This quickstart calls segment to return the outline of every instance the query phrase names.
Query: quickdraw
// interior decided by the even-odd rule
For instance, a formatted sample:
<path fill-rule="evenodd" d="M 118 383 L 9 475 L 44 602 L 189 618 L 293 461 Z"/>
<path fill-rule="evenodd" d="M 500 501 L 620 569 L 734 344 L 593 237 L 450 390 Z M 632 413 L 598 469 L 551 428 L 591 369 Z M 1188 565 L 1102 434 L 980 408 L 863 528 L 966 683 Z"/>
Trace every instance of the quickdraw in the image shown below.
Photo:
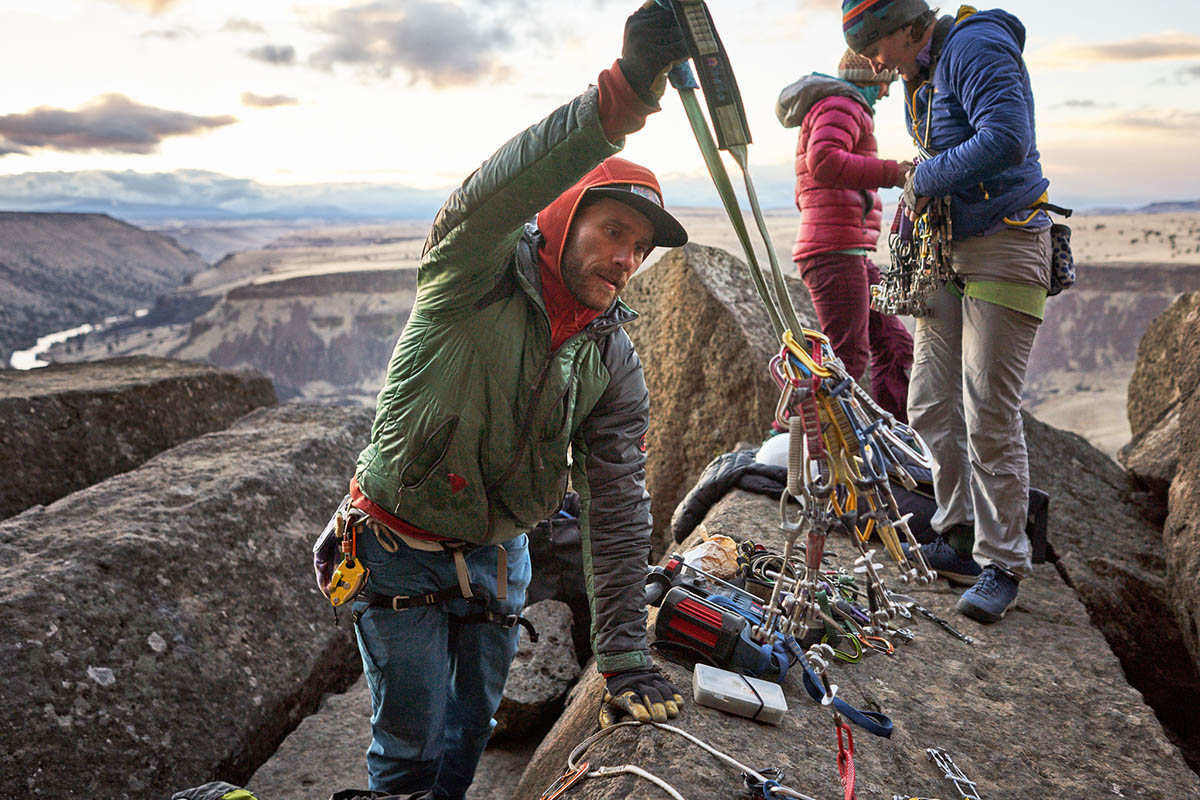
<path fill-rule="evenodd" d="M 959 793 L 962 800 L 981 800 L 976 788 L 976 783 L 970 780 L 954 762 L 948 753 L 940 748 L 931 748 L 926 750 L 927 756 L 943 773 L 943 777 L 952 782 Z"/>
<path fill-rule="evenodd" d="M 901 514 L 891 488 L 890 478 L 911 482 L 905 463 L 931 467 L 929 451 L 917 433 L 877 406 L 834 354 L 825 335 L 803 328 L 804 346 L 787 330 L 781 351 L 768 365 L 781 393 L 776 409 L 776 423 L 789 432 L 788 481 L 779 506 L 785 541 L 782 563 L 791 565 L 797 540 L 803 532 L 805 559 L 792 580 L 775 580 L 764 610 L 764 624 L 752 632 L 758 641 L 768 641 L 778 632 L 804 640 L 808 633 L 824 626 L 818 594 L 825 585 L 821 562 L 828 532 L 840 528 L 848 532 L 859 552 L 853 567 L 866 586 L 861 591 L 868 607 L 864 620 L 847 619 L 861 645 L 888 653 L 894 649 L 886 637 L 892 630 L 890 623 L 901 611 L 891 600 L 867 540 L 875 533 L 898 568 L 900 582 L 926 584 L 936 576 L 925 560 L 920 546 L 908 525 L 909 516 Z M 856 656 L 844 650 L 836 655 L 845 659 Z"/>
<path fill-rule="evenodd" d="M 949 197 L 931 199 L 926 211 L 913 226 L 904 215 L 904 206 L 900 203 L 889 237 L 890 267 L 881 270 L 882 283 L 871 286 L 871 308 L 882 313 L 892 315 L 904 314 L 919 317 L 929 315 L 929 296 L 955 278 L 951 254 L 952 229 Z"/>

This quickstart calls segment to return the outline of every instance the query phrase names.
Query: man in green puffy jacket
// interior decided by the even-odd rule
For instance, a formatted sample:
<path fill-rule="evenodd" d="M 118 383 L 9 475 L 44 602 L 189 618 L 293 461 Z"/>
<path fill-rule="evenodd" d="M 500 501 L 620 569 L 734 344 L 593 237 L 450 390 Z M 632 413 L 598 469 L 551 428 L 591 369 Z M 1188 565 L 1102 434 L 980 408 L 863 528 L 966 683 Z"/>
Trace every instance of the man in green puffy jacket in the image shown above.
<path fill-rule="evenodd" d="M 370 577 L 353 604 L 360 651 L 372 696 L 372 742 L 367 755 L 371 789 L 391 793 L 428 791 L 433 798 L 461 798 L 472 781 L 518 641 L 518 621 L 530 575 L 526 532 L 558 508 L 570 478 L 582 500 L 581 535 L 597 666 L 607 679 L 604 723 L 621 714 L 662 721 L 677 714 L 682 697 L 649 659 L 643 591 L 651 525 L 644 473 L 648 401 L 641 365 L 622 324 L 637 317 L 617 296 L 653 247 L 684 245 L 687 233 L 664 208 L 658 181 L 649 170 L 612 156 L 658 107 L 667 68 L 687 54 L 671 13 L 656 7 L 637 11 L 626 24 L 621 58 L 586 91 L 504 145 L 452 194 L 435 219 L 419 267 L 416 303 L 388 366 L 369 445 L 361 453 L 351 488 L 351 503 L 362 515 L 356 550 Z"/>

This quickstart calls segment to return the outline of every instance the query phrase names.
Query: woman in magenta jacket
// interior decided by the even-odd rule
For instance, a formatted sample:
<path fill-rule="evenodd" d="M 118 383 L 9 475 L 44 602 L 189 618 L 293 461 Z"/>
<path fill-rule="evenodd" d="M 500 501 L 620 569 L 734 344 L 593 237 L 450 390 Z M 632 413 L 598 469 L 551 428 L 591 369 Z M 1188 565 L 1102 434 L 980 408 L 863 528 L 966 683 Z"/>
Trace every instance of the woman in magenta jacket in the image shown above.
<path fill-rule="evenodd" d="M 800 127 L 796 159 L 796 203 L 802 217 L 792 256 L 811 295 L 821 328 L 850 374 L 862 379 L 869 363 L 872 394 L 880 405 L 901 420 L 905 420 L 909 370 L 912 363 L 912 337 L 897 318 L 869 310 L 869 284 L 881 282 L 878 269 L 869 258 L 880 235 L 882 210 L 877 188 L 902 186 L 911 163 L 879 159 L 874 131 L 874 103 L 887 95 L 896 73 L 875 74 L 868 60 L 848 50 L 839 63 L 838 78 L 814 72 L 785 88 L 780 96 L 776 112 L 785 127 Z"/>

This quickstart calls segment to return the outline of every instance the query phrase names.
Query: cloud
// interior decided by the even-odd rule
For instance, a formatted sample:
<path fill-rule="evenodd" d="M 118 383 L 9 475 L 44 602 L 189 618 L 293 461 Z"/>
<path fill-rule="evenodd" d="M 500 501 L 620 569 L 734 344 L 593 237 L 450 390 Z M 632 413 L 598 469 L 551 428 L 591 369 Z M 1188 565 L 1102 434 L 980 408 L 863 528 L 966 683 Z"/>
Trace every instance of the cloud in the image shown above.
<path fill-rule="evenodd" d="M 204 170 L 179 170 L 168 173 L 148 173 L 92 170 L 75 172 L 47 172 L 0 175 L 0 207 L 11 210 L 48 211 L 98 211 L 129 219 L 175 218 L 212 219 L 231 217 L 287 218 L 325 216 L 330 219 L 357 217 L 430 219 L 452 188 L 418 189 L 405 186 L 350 182 L 313 184 L 267 185 Z"/>
<path fill-rule="evenodd" d="M 138 9 L 147 11 L 152 14 L 158 14 L 166 10 L 176 3 L 179 0 L 111 0 L 120 4 Z"/>
<path fill-rule="evenodd" d="M 255 21 L 244 18 L 228 18 L 220 28 L 220 32 L 234 32 L 265 33 L 264 27 Z"/>
<path fill-rule="evenodd" d="M 1090 99 L 1069 99 L 1065 101 L 1051 106 L 1054 108 L 1064 108 L 1080 110 L 1112 108 L 1113 103 L 1103 103 Z"/>
<path fill-rule="evenodd" d="M 248 51 L 247 56 L 270 64 L 281 65 L 289 65 L 295 62 L 295 48 L 290 45 L 264 45 Z"/>
<path fill-rule="evenodd" d="M 171 41 L 175 41 L 192 38 L 196 38 L 196 31 L 190 28 L 184 27 L 179 27 L 175 28 L 153 31 L 147 31 L 141 34 L 141 38 L 159 38 Z"/>
<path fill-rule="evenodd" d="M 0 115 L 0 149 L 16 147 L 74 152 L 83 151 L 141 154 L 154 152 L 165 138 L 174 136 L 193 135 L 237 122 L 233 116 L 200 116 L 142 105 L 120 94 L 108 94 L 97 97 L 75 111 L 41 106 L 24 113 Z"/>
<path fill-rule="evenodd" d="M 1200 36 L 1189 34 L 1167 32 L 1116 42 L 1089 44 L 1073 42 L 1062 42 L 1038 53 L 1035 57 L 1037 63 L 1057 67 L 1084 66 L 1096 62 L 1126 62 L 1200 57 Z"/>
<path fill-rule="evenodd" d="M 260 95 L 250 92 L 243 92 L 240 97 L 242 104 L 249 107 L 262 108 L 272 108 L 282 106 L 298 104 L 298 99 L 294 97 L 283 95 L 276 95 L 266 96 Z"/>
<path fill-rule="evenodd" d="M 1200 111 L 1177 109 L 1151 108 L 1138 109 L 1114 112 L 1102 117 L 1092 117 L 1067 121 L 1059 124 L 1069 127 L 1086 127 L 1094 132 L 1113 133 L 1118 131 L 1146 133 L 1156 132 L 1172 134 L 1187 133 L 1190 137 L 1200 125 Z"/>
<path fill-rule="evenodd" d="M 1185 66 L 1180 68 L 1171 76 L 1174 82 L 1181 84 L 1185 84 L 1193 82 L 1200 81 L 1200 63 Z"/>
<path fill-rule="evenodd" d="M 406 72 L 414 80 L 424 80 L 436 87 L 472 85 L 503 76 L 505 70 L 499 60 L 501 54 L 516 47 L 514 38 L 502 22 L 489 23 L 478 13 L 469 13 L 461 7 L 437 0 L 384 0 L 335 11 L 317 24 L 318 29 L 327 34 L 331 39 L 312 56 L 311 64 L 327 71 L 337 65 L 346 65 L 383 78 L 390 77 L 394 71 Z"/>
<path fill-rule="evenodd" d="M 1200 125 L 1200 111 L 1194 111 L 1174 109 L 1141 109 L 1114 114 L 1101 124 L 1113 127 L 1128 129 L 1193 133 Z"/>

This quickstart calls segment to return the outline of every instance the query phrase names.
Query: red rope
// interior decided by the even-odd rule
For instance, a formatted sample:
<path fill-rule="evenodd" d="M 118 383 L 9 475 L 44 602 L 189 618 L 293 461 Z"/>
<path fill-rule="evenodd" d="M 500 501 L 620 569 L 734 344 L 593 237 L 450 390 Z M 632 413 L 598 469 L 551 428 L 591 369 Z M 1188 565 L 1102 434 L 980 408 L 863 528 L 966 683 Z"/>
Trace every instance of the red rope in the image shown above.
<path fill-rule="evenodd" d="M 839 773 L 844 792 L 844 800 L 857 800 L 855 790 L 855 768 L 853 760 L 854 745 L 852 731 L 839 717 L 836 722 L 839 749 L 837 758 Z M 843 744 L 843 729 L 848 742 Z"/>

